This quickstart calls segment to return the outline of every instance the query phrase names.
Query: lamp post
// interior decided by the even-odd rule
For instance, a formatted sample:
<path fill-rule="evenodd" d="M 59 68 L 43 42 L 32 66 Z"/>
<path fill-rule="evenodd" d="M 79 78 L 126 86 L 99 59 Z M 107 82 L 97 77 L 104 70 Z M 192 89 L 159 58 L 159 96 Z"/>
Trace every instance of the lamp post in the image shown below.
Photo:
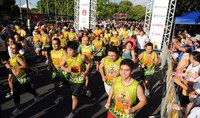
<path fill-rule="evenodd" d="M 69 2 L 68 0 L 67 1 L 67 20 L 68 22 L 68 18 L 69 12 L 68 14 L 69 8 L 68 10 L 69 6 L 68 8 Z"/>
<path fill-rule="evenodd" d="M 29 0 L 26 0 L 27 8 L 27 26 L 30 32 L 30 25 L 29 12 Z"/>
<path fill-rule="evenodd" d="M 21 4 L 21 0 L 19 0 L 20 7 L 19 5 L 20 11 L 20 18 L 22 21 L 22 13 Z"/>

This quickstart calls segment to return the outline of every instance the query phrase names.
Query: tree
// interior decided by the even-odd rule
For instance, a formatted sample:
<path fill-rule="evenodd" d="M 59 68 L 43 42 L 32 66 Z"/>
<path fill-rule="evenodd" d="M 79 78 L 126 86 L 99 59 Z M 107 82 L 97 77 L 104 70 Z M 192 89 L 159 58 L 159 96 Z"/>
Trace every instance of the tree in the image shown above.
<path fill-rule="evenodd" d="M 37 2 L 37 10 L 35 11 L 40 12 L 41 10 L 41 13 L 48 13 L 47 8 L 47 1 L 48 1 L 48 6 L 50 15 L 51 14 L 55 14 L 55 5 L 56 7 L 57 11 L 56 9 L 58 15 L 65 15 L 65 16 L 67 15 L 67 11 L 68 11 L 68 15 L 71 17 L 75 16 L 74 15 L 74 0 L 68 0 L 68 3 L 67 0 L 40 0 L 40 1 Z"/>
<path fill-rule="evenodd" d="M 14 13 L 18 12 L 19 14 L 19 8 L 16 4 L 15 6 L 15 0 L 0 0 L 0 12 L 3 13 L 9 13 L 16 12 Z"/>
<path fill-rule="evenodd" d="M 121 1 L 119 4 L 118 13 L 122 13 L 126 14 L 132 7 L 133 6 L 132 2 L 128 1 Z"/>
<path fill-rule="evenodd" d="M 200 5 L 199 7 L 200 1 L 200 0 L 177 0 L 177 3 L 175 16 L 179 16 L 190 11 L 199 11 L 200 9 Z"/>
<path fill-rule="evenodd" d="M 128 11 L 128 18 L 131 19 L 137 20 L 144 19 L 145 15 L 146 9 L 140 5 L 137 5 L 133 7 L 132 6 L 131 10 Z"/>

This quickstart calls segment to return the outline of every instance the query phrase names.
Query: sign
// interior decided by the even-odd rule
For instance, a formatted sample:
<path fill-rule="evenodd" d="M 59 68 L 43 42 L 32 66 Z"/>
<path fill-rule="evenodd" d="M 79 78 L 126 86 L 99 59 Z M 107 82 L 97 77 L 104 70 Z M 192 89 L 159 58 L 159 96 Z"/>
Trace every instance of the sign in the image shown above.
<path fill-rule="evenodd" d="M 80 0 L 79 4 L 80 2 L 79 6 L 80 4 L 79 9 L 79 28 L 77 29 L 82 29 L 84 27 L 89 29 L 89 15 L 90 11 L 89 13 L 90 9 L 90 0 Z"/>
<path fill-rule="evenodd" d="M 121 19 L 126 19 L 127 17 L 127 15 L 122 13 L 115 13 L 114 16 L 114 18 Z"/>
<path fill-rule="evenodd" d="M 154 49 L 157 50 L 161 50 L 161 48 L 163 37 L 164 31 L 166 20 L 168 8 L 169 2 L 169 0 L 154 0 L 153 10 L 151 24 L 150 30 L 149 37 L 154 46 Z"/>

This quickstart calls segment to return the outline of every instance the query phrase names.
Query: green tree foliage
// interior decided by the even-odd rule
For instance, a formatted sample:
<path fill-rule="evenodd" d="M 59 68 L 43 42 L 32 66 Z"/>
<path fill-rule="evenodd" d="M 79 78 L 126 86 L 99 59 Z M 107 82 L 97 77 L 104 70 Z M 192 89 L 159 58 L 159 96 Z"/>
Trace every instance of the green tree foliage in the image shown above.
<path fill-rule="evenodd" d="M 190 11 L 200 11 L 200 0 L 177 0 L 176 12 L 175 16 L 179 16 L 184 14 Z"/>
<path fill-rule="evenodd" d="M 47 6 L 47 1 L 48 1 L 48 4 L 49 14 L 55 14 L 55 6 L 57 10 L 56 11 L 58 15 L 67 15 L 67 12 L 69 16 L 73 17 L 74 15 L 74 0 L 70 0 L 66 1 L 68 0 L 41 0 L 37 2 L 37 6 L 35 7 L 37 7 L 36 11 L 39 13 L 42 12 L 40 13 L 46 14 L 48 13 Z"/>
<path fill-rule="evenodd" d="M 145 16 L 146 9 L 140 5 L 137 5 L 133 7 L 128 11 L 127 15 L 128 13 L 128 18 L 130 19 L 139 20 L 144 18 Z"/>
<path fill-rule="evenodd" d="M 97 18 L 102 19 L 108 19 L 112 18 L 114 13 L 117 13 L 118 9 L 118 4 L 114 3 L 110 3 L 102 5 L 104 7 L 98 7 L 97 5 Z"/>
<path fill-rule="evenodd" d="M 15 0 L 0 0 L 0 12 L 3 13 L 9 13 L 16 12 L 14 13 L 19 12 L 19 9 L 17 5 L 15 5 Z"/>
<path fill-rule="evenodd" d="M 123 13 L 128 15 L 128 19 L 132 19 L 137 20 L 144 18 L 146 9 L 140 5 L 133 6 L 133 4 L 129 1 L 122 1 L 118 4 L 114 3 L 109 3 L 105 0 L 98 0 L 97 11 L 97 18 L 100 19 L 108 19 L 113 18 L 114 14 L 117 13 Z"/>
<path fill-rule="evenodd" d="M 129 1 L 121 1 L 119 4 L 118 13 L 122 13 L 126 14 L 133 6 L 133 4 Z"/>

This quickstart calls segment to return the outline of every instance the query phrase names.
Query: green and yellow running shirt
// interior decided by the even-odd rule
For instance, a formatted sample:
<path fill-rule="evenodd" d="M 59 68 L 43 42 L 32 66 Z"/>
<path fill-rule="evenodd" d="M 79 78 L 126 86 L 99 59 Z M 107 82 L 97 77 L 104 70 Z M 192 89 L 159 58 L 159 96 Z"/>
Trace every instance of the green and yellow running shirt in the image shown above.
<path fill-rule="evenodd" d="M 118 46 L 119 44 L 118 39 L 119 41 L 119 37 L 118 36 L 116 37 L 111 37 L 110 42 L 111 44 L 114 43 L 114 46 Z"/>
<path fill-rule="evenodd" d="M 73 59 L 73 58 L 67 55 L 67 59 L 66 60 L 67 66 L 71 68 L 70 76 L 70 80 L 68 81 L 71 81 L 73 83 L 84 83 L 84 79 L 85 80 L 81 75 L 82 69 L 83 71 L 84 64 L 82 60 L 82 55 L 80 54 L 78 54 L 76 58 Z"/>
<path fill-rule="evenodd" d="M 63 33 L 65 40 L 68 36 L 69 31 L 68 33 L 68 31 L 64 31 L 61 33 Z"/>
<path fill-rule="evenodd" d="M 11 70 L 13 74 L 15 77 L 16 78 L 12 81 L 15 82 L 16 80 L 21 84 L 23 84 L 27 82 L 27 77 L 26 79 L 27 75 L 24 69 L 18 69 L 14 68 L 20 66 L 18 62 L 17 61 L 17 57 L 22 57 L 22 55 L 18 54 L 13 57 L 9 59 L 10 65 L 14 67 L 11 69 Z"/>
<path fill-rule="evenodd" d="M 124 38 L 128 38 L 130 31 L 130 30 L 125 31 L 124 29 L 122 32 L 123 39 Z"/>
<path fill-rule="evenodd" d="M 99 51 L 102 49 L 103 45 L 103 41 L 102 40 L 98 40 L 96 38 L 93 42 L 93 46 Z M 102 52 L 100 52 L 96 55 L 98 56 L 102 56 Z"/>
<path fill-rule="evenodd" d="M 42 37 L 43 47 L 48 47 L 46 48 L 50 47 L 50 43 L 48 42 L 47 44 L 47 37 L 48 39 L 47 35 L 43 35 L 42 34 L 41 39 Z"/>
<path fill-rule="evenodd" d="M 112 114 L 117 118 L 133 118 L 133 114 L 126 115 L 125 111 L 124 110 L 128 108 L 133 106 L 136 102 L 137 94 L 137 89 L 139 82 L 135 80 L 129 85 L 127 86 L 123 85 L 122 80 L 121 76 L 117 77 L 114 83 L 114 92 L 113 90 L 114 99 L 113 103 L 110 108 L 109 111 Z"/>
<path fill-rule="evenodd" d="M 39 34 L 37 34 L 33 36 L 33 41 L 34 43 L 39 42 L 40 42 L 41 35 Z"/>
<path fill-rule="evenodd" d="M 71 41 L 76 40 L 76 34 L 74 33 L 69 32 L 68 35 L 68 40 Z"/>
<path fill-rule="evenodd" d="M 52 62 L 55 68 L 55 69 L 59 70 L 60 69 L 60 65 L 63 57 L 64 50 L 61 48 L 57 54 L 54 49 L 53 51 L 52 49 L 51 54 L 51 56 Z"/>
<path fill-rule="evenodd" d="M 146 68 L 144 68 L 144 74 L 145 76 L 149 75 L 153 75 L 155 71 L 155 64 L 154 64 L 149 60 L 148 60 L 146 51 L 144 51 L 143 54 L 143 56 L 141 60 L 140 61 L 141 63 L 145 65 Z M 154 60 L 155 58 L 155 54 L 154 50 L 151 54 L 151 59 Z"/>
<path fill-rule="evenodd" d="M 104 72 L 107 79 L 105 83 L 110 86 L 112 85 L 113 79 L 117 77 L 119 75 L 120 65 L 122 58 L 121 57 L 117 57 L 119 58 L 115 61 L 114 62 L 110 61 L 109 57 L 107 56 L 106 55 L 104 62 Z"/>
<path fill-rule="evenodd" d="M 58 38 L 60 39 L 61 47 L 64 47 L 67 43 L 66 39 L 64 37 L 62 38 Z"/>
<path fill-rule="evenodd" d="M 90 45 L 87 47 L 83 45 L 81 47 L 81 53 L 85 55 L 90 59 L 91 59 L 93 52 L 93 47 L 94 46 Z"/>

